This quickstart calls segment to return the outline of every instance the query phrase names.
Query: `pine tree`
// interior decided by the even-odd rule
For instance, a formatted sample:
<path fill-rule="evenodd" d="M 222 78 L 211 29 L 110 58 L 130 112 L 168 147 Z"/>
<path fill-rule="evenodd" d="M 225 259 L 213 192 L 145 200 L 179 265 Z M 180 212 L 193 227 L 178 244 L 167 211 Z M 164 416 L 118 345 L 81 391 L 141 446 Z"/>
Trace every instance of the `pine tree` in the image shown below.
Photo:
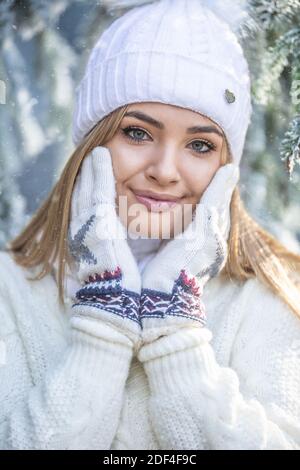
<path fill-rule="evenodd" d="M 262 58 L 262 65 L 259 77 L 257 79 L 254 86 L 254 96 L 258 103 L 265 105 L 272 99 L 272 90 L 276 82 L 287 72 L 285 80 L 289 89 L 291 118 L 280 147 L 281 160 L 285 162 L 290 178 L 294 170 L 296 164 L 300 164 L 300 0 L 252 0 L 251 3 L 252 10 L 261 26 L 264 32 L 267 46 L 264 54 Z"/>

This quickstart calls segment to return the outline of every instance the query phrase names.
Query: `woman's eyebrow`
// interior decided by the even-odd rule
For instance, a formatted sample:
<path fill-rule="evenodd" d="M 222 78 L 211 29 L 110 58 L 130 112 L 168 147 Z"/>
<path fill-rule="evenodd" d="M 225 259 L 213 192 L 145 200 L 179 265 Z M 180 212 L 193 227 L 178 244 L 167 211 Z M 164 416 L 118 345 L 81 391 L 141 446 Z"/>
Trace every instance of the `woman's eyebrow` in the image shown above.
<path fill-rule="evenodd" d="M 165 128 L 164 124 L 154 119 L 150 116 L 146 114 L 139 111 L 130 111 L 125 114 L 124 117 L 128 116 L 129 117 L 134 117 L 140 120 L 148 123 L 159 129 L 163 129 Z M 215 127 L 210 125 L 208 126 L 195 126 L 188 128 L 187 129 L 187 133 L 192 134 L 198 133 L 200 132 L 211 133 L 215 133 L 223 138 L 223 134 Z"/>

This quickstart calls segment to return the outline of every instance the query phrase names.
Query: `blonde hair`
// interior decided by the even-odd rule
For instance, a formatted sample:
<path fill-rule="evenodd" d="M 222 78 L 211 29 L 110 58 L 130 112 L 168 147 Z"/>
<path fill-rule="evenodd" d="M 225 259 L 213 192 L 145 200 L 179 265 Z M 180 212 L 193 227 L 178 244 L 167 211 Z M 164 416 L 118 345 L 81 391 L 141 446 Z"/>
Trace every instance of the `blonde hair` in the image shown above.
<path fill-rule="evenodd" d="M 94 147 L 103 145 L 114 136 L 127 110 L 128 105 L 115 110 L 95 125 L 71 155 L 65 166 L 59 179 L 50 194 L 20 234 L 6 246 L 6 250 L 11 252 L 17 264 L 27 268 L 41 266 L 40 272 L 29 280 L 39 280 L 51 272 L 53 268 L 53 263 L 58 259 L 58 274 L 57 281 L 59 293 L 59 299 L 64 305 L 64 284 L 66 268 L 66 262 L 69 266 L 73 262 L 68 249 L 68 230 L 71 200 L 74 184 L 84 158 Z M 300 273 L 300 256 L 288 250 L 274 237 L 260 226 L 249 214 L 245 208 L 241 199 L 238 187 L 233 192 L 230 208 L 231 214 L 231 227 L 228 240 L 228 256 L 226 264 L 220 275 L 240 282 L 256 277 L 275 294 L 279 296 L 291 309 L 300 318 L 299 295 L 300 291 L 299 278 L 295 275 Z M 224 135 L 221 165 L 231 160 L 228 143 Z"/>

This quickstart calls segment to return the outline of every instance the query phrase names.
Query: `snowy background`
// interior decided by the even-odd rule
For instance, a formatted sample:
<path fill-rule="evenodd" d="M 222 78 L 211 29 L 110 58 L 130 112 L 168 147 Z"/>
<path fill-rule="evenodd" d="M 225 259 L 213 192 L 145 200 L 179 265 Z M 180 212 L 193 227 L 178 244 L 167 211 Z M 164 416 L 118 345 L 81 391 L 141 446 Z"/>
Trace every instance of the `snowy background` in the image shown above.
<path fill-rule="evenodd" d="M 71 124 L 74 101 L 74 90 L 82 77 L 89 53 L 101 32 L 118 16 L 124 13 L 137 0 L 120 0 L 121 8 L 113 9 L 111 1 L 71 0 L 30 0 L 24 1 L 0 0 L 0 242 L 0 247 L 19 232 L 50 191 L 74 148 L 71 137 Z M 248 133 L 241 169 L 240 187 L 245 204 L 249 211 L 261 225 L 277 236 L 289 249 L 300 252 L 300 29 L 300 0 L 249 0 L 248 7 L 255 21 L 255 27 L 248 39 L 242 42 L 252 75 L 254 112 Z"/>

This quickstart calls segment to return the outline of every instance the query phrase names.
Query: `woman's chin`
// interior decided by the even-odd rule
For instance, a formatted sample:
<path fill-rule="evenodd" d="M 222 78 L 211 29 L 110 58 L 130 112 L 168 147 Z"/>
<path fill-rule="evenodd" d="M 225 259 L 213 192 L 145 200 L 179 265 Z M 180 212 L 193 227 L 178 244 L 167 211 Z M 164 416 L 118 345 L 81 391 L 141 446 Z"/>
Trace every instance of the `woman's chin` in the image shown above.
<path fill-rule="evenodd" d="M 140 238 L 155 239 L 165 240 L 172 239 L 174 236 L 174 232 L 171 230 L 166 229 L 168 230 L 162 231 L 154 231 L 148 230 L 150 231 L 132 230 L 127 230 L 128 236 L 134 239 Z"/>
<path fill-rule="evenodd" d="M 149 210 L 146 206 L 140 203 L 127 203 L 124 207 L 121 203 L 119 207 L 118 215 L 124 225 L 127 229 L 128 233 L 132 235 L 132 238 L 144 238 L 168 240 L 173 238 L 178 234 L 182 233 L 185 229 L 187 220 L 191 218 L 191 214 L 187 211 L 185 207 L 179 204 L 171 209 L 158 212 Z"/>

